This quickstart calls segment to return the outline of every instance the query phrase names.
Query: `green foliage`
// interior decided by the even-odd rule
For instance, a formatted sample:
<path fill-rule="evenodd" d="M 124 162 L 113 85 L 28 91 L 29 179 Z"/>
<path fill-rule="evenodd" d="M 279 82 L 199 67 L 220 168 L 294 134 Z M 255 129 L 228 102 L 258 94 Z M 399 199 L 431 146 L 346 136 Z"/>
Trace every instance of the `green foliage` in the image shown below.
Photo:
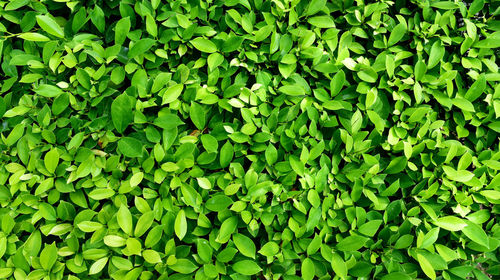
<path fill-rule="evenodd" d="M 500 279 L 500 84 L 499 61 L 500 35 L 500 2 L 495 0 L 407 0 L 403 1 L 251 0 L 204 1 L 114 0 L 71 1 L 67 0 L 13 0 L 0 3 L 0 279 L 286 279 L 447 279 Z"/>

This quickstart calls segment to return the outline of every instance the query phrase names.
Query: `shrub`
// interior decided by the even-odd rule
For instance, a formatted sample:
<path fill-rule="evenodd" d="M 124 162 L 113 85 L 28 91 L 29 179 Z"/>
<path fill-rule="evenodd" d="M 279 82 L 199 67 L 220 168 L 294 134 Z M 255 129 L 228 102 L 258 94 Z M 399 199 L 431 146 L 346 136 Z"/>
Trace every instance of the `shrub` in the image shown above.
<path fill-rule="evenodd" d="M 330 279 L 491 279 L 500 277 L 499 248 L 500 170 L 500 75 L 497 64 L 500 45 L 500 2 L 495 0 L 454 1 L 254 0 L 165 1 L 155 0 L 48 1 L 17 0 L 0 2 L 0 55 L 1 61 L 0 92 L 0 279 Z"/>

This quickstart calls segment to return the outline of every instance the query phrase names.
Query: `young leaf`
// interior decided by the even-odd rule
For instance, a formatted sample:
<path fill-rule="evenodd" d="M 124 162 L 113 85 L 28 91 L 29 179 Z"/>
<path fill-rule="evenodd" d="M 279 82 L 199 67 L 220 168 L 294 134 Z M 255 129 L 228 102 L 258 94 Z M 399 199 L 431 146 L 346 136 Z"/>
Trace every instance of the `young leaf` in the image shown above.
<path fill-rule="evenodd" d="M 177 237 L 181 240 L 183 239 L 187 232 L 187 222 L 184 210 L 180 210 L 177 215 L 175 221 L 175 226 L 174 226 Z"/>
<path fill-rule="evenodd" d="M 113 123 L 116 129 L 119 133 L 123 133 L 128 126 L 133 120 L 132 104 L 129 97 L 124 93 L 113 100 L 111 107 L 111 115 Z"/>
<path fill-rule="evenodd" d="M 388 46 L 392 46 L 399 42 L 404 36 L 406 32 L 406 25 L 402 23 L 399 23 L 393 28 L 388 40 Z"/>
<path fill-rule="evenodd" d="M 124 137 L 118 141 L 118 148 L 119 150 L 124 156 L 132 158 L 137 157 L 141 157 L 142 155 L 142 143 L 138 140 L 134 138 L 130 137 Z"/>
<path fill-rule="evenodd" d="M 243 275 L 245 275 L 249 276 L 254 275 L 258 273 L 262 270 L 260 266 L 253 261 L 249 260 L 241 260 L 243 261 L 236 262 L 232 267 L 235 271 Z"/>
<path fill-rule="evenodd" d="M 251 239 L 244 235 L 240 234 L 234 234 L 233 236 L 233 240 L 239 252 L 245 256 L 256 259 L 255 258 L 256 249 L 255 245 Z"/>
<path fill-rule="evenodd" d="M 199 104 L 195 102 L 192 102 L 190 108 L 189 114 L 191 119 L 194 124 L 199 130 L 203 130 L 205 128 L 206 120 L 206 114 L 204 108 Z"/>
<path fill-rule="evenodd" d="M 51 149 L 50 151 L 46 153 L 44 159 L 44 163 L 46 168 L 50 173 L 54 173 L 58 165 L 59 161 L 59 154 L 57 150 L 55 149 Z"/>
<path fill-rule="evenodd" d="M 119 209 L 117 213 L 117 218 L 118 224 L 120 227 L 126 234 L 131 235 L 133 230 L 132 217 L 131 213 L 127 207 L 123 204 L 122 204 Z"/>
<path fill-rule="evenodd" d="M 119 20 L 116 24 L 115 29 L 115 44 L 120 45 L 122 45 L 125 41 L 130 30 L 131 26 L 130 18 L 128 17 L 124 17 Z"/>
<path fill-rule="evenodd" d="M 216 45 L 214 43 L 207 39 L 200 37 L 198 37 L 194 39 L 189 42 L 197 49 L 202 52 L 209 53 L 213 53 L 217 51 L 218 50 Z"/>
<path fill-rule="evenodd" d="M 46 15 L 37 15 L 36 17 L 36 21 L 41 28 L 48 33 L 52 35 L 60 38 L 64 38 L 64 31 L 58 23 L 50 17 Z"/>

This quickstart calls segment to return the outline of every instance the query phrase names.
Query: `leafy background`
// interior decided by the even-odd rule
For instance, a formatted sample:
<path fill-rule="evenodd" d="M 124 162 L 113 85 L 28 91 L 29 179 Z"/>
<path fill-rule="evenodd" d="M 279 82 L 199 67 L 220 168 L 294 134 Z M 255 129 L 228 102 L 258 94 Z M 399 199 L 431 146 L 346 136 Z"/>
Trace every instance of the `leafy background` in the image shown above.
<path fill-rule="evenodd" d="M 500 45 L 500 2 L 495 0 L 455 1 L 363 1 L 289 0 L 67 1 L 14 0 L 0 2 L 0 135 L 0 279 L 290 279 L 497 279 L 500 275 L 499 249 L 500 157 L 500 75 L 497 63 Z"/>

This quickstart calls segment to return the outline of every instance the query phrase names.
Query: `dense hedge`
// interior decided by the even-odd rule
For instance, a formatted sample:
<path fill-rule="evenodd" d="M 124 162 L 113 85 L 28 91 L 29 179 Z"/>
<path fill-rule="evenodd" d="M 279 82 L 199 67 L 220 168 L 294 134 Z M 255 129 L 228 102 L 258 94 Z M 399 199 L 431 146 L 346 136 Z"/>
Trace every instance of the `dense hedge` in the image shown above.
<path fill-rule="evenodd" d="M 500 0 L 450 1 L 420 0 L 373 1 L 353 0 L 174 0 L 88 0 L 17 0 L 0 2 L 0 207 L 0 279 L 372 279 L 500 279 L 500 149 L 500 75 L 498 66 L 500 43 Z"/>

